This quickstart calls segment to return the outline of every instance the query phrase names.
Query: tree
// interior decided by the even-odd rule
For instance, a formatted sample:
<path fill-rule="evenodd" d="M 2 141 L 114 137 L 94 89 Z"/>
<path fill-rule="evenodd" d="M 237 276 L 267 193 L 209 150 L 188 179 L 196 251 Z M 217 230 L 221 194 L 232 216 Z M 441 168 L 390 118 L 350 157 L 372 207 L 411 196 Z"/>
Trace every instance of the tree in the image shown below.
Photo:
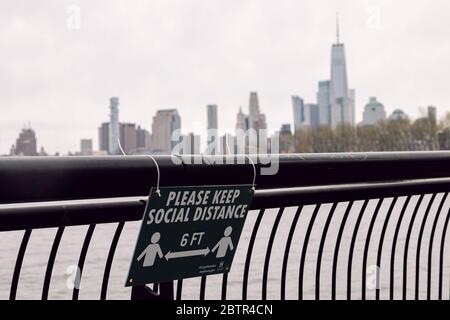
<path fill-rule="evenodd" d="M 320 126 L 314 130 L 309 127 L 298 129 L 295 133 L 295 152 L 305 153 L 314 152 L 318 153 L 337 152 L 370 152 L 436 150 L 440 148 L 450 149 L 450 112 L 436 124 L 436 120 L 429 116 L 420 118 L 412 122 L 408 118 L 404 119 L 389 119 L 380 121 L 373 125 L 362 125 L 354 127 L 349 124 L 343 123 L 339 125 L 334 129 L 327 126 Z"/>
<path fill-rule="evenodd" d="M 312 129 L 309 127 L 303 127 L 305 128 L 300 128 L 295 131 L 294 138 L 294 148 L 295 152 L 300 153 L 309 153 L 314 152 L 313 145 L 313 136 Z"/>

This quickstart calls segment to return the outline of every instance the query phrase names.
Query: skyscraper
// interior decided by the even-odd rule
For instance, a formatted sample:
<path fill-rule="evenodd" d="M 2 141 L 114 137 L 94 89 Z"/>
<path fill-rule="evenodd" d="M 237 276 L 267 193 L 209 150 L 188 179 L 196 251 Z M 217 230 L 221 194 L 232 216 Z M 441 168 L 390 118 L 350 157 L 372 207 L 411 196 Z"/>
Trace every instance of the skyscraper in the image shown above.
<path fill-rule="evenodd" d="M 257 132 L 261 129 L 267 129 L 267 126 L 265 114 L 261 113 L 260 110 L 259 101 L 258 97 L 257 92 L 250 92 L 249 107 L 249 113 L 248 115 L 242 112 L 241 106 L 237 115 L 236 124 L 236 130 L 242 130 L 246 131 L 249 129 L 253 129 L 257 131 Z"/>
<path fill-rule="evenodd" d="M 221 154 L 227 155 L 232 154 L 237 154 L 238 152 L 238 147 L 236 143 L 236 137 L 230 134 L 223 134 L 225 135 L 221 136 L 220 141 Z"/>
<path fill-rule="evenodd" d="M 315 129 L 319 126 L 319 108 L 318 104 L 310 104 L 312 103 L 305 104 L 303 100 L 298 96 L 292 96 L 293 111 L 294 117 L 294 133 L 300 129 L 308 127 Z M 284 131 L 281 129 L 280 134 Z"/>
<path fill-rule="evenodd" d="M 259 117 L 260 110 L 259 112 L 259 100 L 256 92 L 252 92 L 250 93 L 249 106 L 249 115 L 250 127 L 255 129 L 258 125 Z"/>
<path fill-rule="evenodd" d="M 377 123 L 378 121 L 387 119 L 386 118 L 386 114 L 385 109 L 383 104 L 378 101 L 377 101 L 376 97 L 370 97 L 369 101 L 365 106 L 365 108 L 363 114 L 363 120 L 362 124 L 365 125 L 373 125 Z"/>
<path fill-rule="evenodd" d="M 313 129 L 317 129 L 320 123 L 319 122 L 319 106 L 316 104 L 305 104 L 304 106 L 306 119 L 307 121 L 307 125 L 311 127 Z"/>
<path fill-rule="evenodd" d="M 150 133 L 145 129 L 138 126 L 136 130 L 136 148 L 141 149 L 147 149 L 150 144 Z"/>
<path fill-rule="evenodd" d="M 267 124 L 265 114 L 261 113 L 259 103 L 257 92 L 250 92 L 249 107 L 249 113 L 248 115 L 242 112 L 242 108 L 240 106 L 236 121 L 236 149 L 238 153 L 257 153 L 261 150 L 261 152 L 267 152 Z M 248 139 L 249 136 L 252 139 Z M 257 139 L 253 139 L 254 136 Z"/>
<path fill-rule="evenodd" d="M 218 153 L 218 124 L 217 105 L 207 105 L 207 150 L 212 152 L 207 152 L 214 154 Z"/>
<path fill-rule="evenodd" d="M 119 153 L 119 149 L 118 140 L 120 137 L 119 113 L 119 98 L 117 97 L 114 97 L 110 98 L 110 113 L 109 136 L 109 151 L 111 154 L 115 154 Z"/>
<path fill-rule="evenodd" d="M 185 155 L 196 154 L 200 154 L 200 136 L 193 133 L 189 133 L 189 134 L 181 136 L 181 142 L 182 146 L 181 151 L 180 153 Z"/>
<path fill-rule="evenodd" d="M 292 96 L 293 115 L 294 117 L 294 131 L 298 130 L 305 120 L 304 103 L 303 99 L 298 96 Z"/>
<path fill-rule="evenodd" d="M 322 125 L 327 126 L 331 126 L 330 99 L 330 83 L 329 79 L 324 81 L 320 81 L 318 85 L 317 99 L 317 103 L 319 111 L 319 124 Z"/>
<path fill-rule="evenodd" d="M 179 131 L 181 128 L 181 119 L 176 109 L 167 109 L 165 110 L 158 110 L 156 115 L 153 117 L 152 130 L 152 151 L 159 153 L 166 154 L 170 154 L 174 146 L 179 143 L 179 138 L 172 140 L 172 135 L 175 131 Z"/>
<path fill-rule="evenodd" d="M 250 128 L 249 121 L 249 117 L 248 115 L 243 113 L 242 110 L 241 106 L 237 115 L 236 122 L 236 130 L 241 130 L 246 131 Z"/>
<path fill-rule="evenodd" d="M 332 45 L 331 60 L 331 67 L 330 96 L 333 101 L 340 98 L 348 98 L 348 86 L 346 66 L 345 51 L 344 44 L 340 43 L 339 38 L 339 23 L 337 20 L 337 42 Z"/>
<path fill-rule="evenodd" d="M 337 18 L 337 39 L 336 43 L 332 45 L 331 58 L 331 69 L 330 92 L 329 90 L 330 98 L 330 104 L 331 126 L 334 128 L 341 123 L 347 123 L 354 126 L 354 90 L 349 90 L 348 85 L 346 65 L 345 52 L 344 44 L 339 42 L 339 22 Z"/>
<path fill-rule="evenodd" d="M 37 141 L 34 129 L 28 128 L 23 128 L 16 141 L 16 145 L 11 148 L 11 154 L 19 156 L 38 156 L 37 149 Z"/>
<path fill-rule="evenodd" d="M 88 156 L 93 154 L 93 148 L 92 139 L 81 139 L 80 144 L 80 154 L 83 156 Z"/>
<path fill-rule="evenodd" d="M 99 141 L 99 150 L 102 151 L 107 151 L 105 152 L 109 153 L 109 122 L 106 122 L 102 123 L 98 130 L 99 134 L 98 133 Z"/>
<path fill-rule="evenodd" d="M 255 129 L 257 131 L 261 129 L 267 129 L 267 127 L 265 115 L 260 112 L 259 101 L 258 97 L 257 92 L 251 92 L 250 94 L 249 105 L 249 124 L 251 129 Z"/>
<path fill-rule="evenodd" d="M 137 134 L 136 125 L 133 123 L 120 123 L 120 142 L 123 149 L 126 154 L 128 154 L 134 152 L 137 148 Z"/>
<path fill-rule="evenodd" d="M 289 124 L 282 124 L 281 128 L 278 135 L 279 141 L 279 149 L 280 153 L 289 153 L 294 151 L 294 141 L 293 136 L 291 130 L 291 125 Z"/>

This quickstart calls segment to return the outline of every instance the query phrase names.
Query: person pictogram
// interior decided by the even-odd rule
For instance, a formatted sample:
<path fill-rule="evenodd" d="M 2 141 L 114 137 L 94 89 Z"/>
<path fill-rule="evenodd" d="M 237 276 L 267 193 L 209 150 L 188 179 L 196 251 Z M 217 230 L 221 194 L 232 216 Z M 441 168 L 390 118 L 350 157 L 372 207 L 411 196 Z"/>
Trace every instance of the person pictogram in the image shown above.
<path fill-rule="evenodd" d="M 233 249 L 234 251 L 234 247 L 230 236 L 232 232 L 232 228 L 233 227 L 229 226 L 224 230 L 224 235 L 219 241 L 213 248 L 211 252 L 217 251 L 216 256 L 216 258 L 221 258 L 225 257 L 225 256 L 229 248 L 231 252 Z"/>
<path fill-rule="evenodd" d="M 151 237 L 151 242 L 144 250 L 139 256 L 137 259 L 139 262 L 144 256 L 143 267 L 149 267 L 154 265 L 157 255 L 160 259 L 164 257 L 163 253 L 158 242 L 159 242 L 161 236 L 159 232 L 155 232 Z"/>

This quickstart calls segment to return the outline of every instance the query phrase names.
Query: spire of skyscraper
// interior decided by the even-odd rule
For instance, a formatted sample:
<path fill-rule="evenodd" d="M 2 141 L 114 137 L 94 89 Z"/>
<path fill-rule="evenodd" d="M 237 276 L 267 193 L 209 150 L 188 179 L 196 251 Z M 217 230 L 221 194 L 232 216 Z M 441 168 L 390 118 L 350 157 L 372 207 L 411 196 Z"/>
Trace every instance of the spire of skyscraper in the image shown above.
<path fill-rule="evenodd" d="M 339 14 L 337 11 L 336 16 L 336 31 L 337 43 L 339 46 L 340 41 L 339 40 Z"/>

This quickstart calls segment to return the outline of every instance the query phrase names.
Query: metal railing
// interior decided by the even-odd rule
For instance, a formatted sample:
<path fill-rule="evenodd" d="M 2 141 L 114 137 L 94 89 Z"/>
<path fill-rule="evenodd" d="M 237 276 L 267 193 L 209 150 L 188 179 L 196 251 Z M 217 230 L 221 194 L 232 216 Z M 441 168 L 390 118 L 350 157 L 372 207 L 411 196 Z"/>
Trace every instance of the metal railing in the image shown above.
<path fill-rule="evenodd" d="M 283 155 L 279 157 L 279 169 L 277 175 L 260 175 L 261 164 L 254 158 L 258 171 L 256 181 L 257 189 L 251 208 L 254 222 L 246 219 L 250 232 L 248 241 L 241 241 L 246 253 L 239 285 L 242 299 L 249 299 L 249 285 L 257 240 L 264 242 L 262 265 L 260 283 L 260 298 L 269 299 L 269 292 L 277 291 L 279 298 L 325 299 L 442 299 L 448 296 L 446 280 L 450 275 L 447 231 L 450 217 L 450 152 L 424 152 L 419 153 L 328 154 L 320 155 Z M 111 269 L 119 239 L 127 222 L 141 220 L 145 204 L 145 197 L 156 181 L 157 175 L 154 162 L 148 157 L 8 158 L 0 159 L 0 231 L 24 230 L 23 237 L 18 251 L 10 287 L 9 299 L 16 299 L 22 265 L 33 229 L 57 228 L 48 258 L 41 297 L 47 299 L 58 249 L 67 227 L 82 225 L 88 226 L 78 259 L 79 276 L 82 276 L 91 240 L 98 224 L 117 223 L 103 270 L 100 299 L 106 299 Z M 227 164 L 184 163 L 176 165 L 169 156 L 158 156 L 157 160 L 161 173 L 161 186 L 216 185 L 247 184 L 252 181 L 253 171 L 249 163 Z M 183 295 L 183 278 L 173 283 L 154 284 L 152 291 L 145 286 L 133 288 L 131 298 L 136 299 L 150 298 L 181 299 Z M 220 290 L 220 297 L 226 300 L 229 287 L 228 273 L 224 273 L 220 288 L 215 286 L 213 290 Z M 277 210 L 269 228 L 270 232 L 262 234 L 261 226 L 272 208 Z M 199 298 L 204 300 L 209 277 L 203 276 L 200 281 Z M 284 230 L 280 226 L 287 218 L 286 209 L 294 209 Z M 368 273 L 372 266 L 376 267 L 375 287 Z M 296 282 L 297 294 L 287 291 L 288 283 L 292 288 L 292 282 Z M 281 261 L 272 261 L 274 250 L 282 256 Z M 73 288 L 72 299 L 79 299 L 79 289 Z M 281 266 L 280 271 L 270 269 L 275 262 Z M 275 240 L 281 235 L 286 236 L 282 242 Z"/>

